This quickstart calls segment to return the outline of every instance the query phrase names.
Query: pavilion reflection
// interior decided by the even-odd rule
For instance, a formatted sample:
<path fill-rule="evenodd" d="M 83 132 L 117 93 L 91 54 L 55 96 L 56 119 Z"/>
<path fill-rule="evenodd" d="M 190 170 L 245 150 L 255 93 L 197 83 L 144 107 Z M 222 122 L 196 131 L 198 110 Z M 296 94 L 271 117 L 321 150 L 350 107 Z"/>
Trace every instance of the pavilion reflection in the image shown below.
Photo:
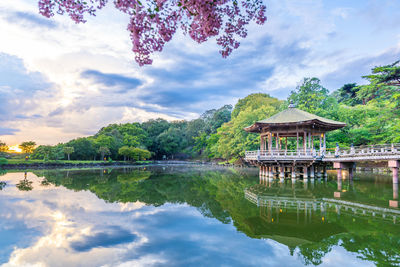
<path fill-rule="evenodd" d="M 255 238 L 265 238 L 272 239 L 288 247 L 292 256 L 296 250 L 306 264 L 318 265 L 322 262 L 322 258 L 335 246 L 339 245 L 350 251 L 357 253 L 362 258 L 367 258 L 377 263 L 385 264 L 400 263 L 396 249 L 398 241 L 398 222 L 400 215 L 400 210 L 383 206 L 384 201 L 376 202 L 375 195 L 365 189 L 365 183 L 360 185 L 359 190 L 351 179 L 337 181 L 336 186 L 334 181 L 319 180 L 309 181 L 263 181 L 259 184 L 250 187 L 244 190 L 245 198 L 256 205 L 260 214 L 246 220 L 247 228 L 246 234 Z M 393 198 L 398 197 L 398 187 L 393 187 Z M 340 197 L 333 197 L 335 192 L 341 192 Z M 391 255 L 381 259 L 381 254 Z M 369 250 L 365 250 L 367 246 Z"/>
<path fill-rule="evenodd" d="M 338 178 L 336 190 L 324 180 L 298 181 L 261 181 L 261 183 L 245 189 L 245 198 L 258 206 L 260 210 L 260 218 L 269 223 L 310 224 L 329 221 L 332 216 L 348 216 L 354 218 L 373 218 L 380 221 L 386 221 L 396 223 L 400 215 L 400 210 L 392 208 L 397 204 L 398 196 L 398 184 L 393 184 L 393 198 L 396 203 L 390 205 L 385 207 L 374 205 L 367 201 L 364 203 L 359 199 L 355 200 L 351 199 L 354 194 L 354 183 L 352 179 L 348 179 L 344 181 Z"/>

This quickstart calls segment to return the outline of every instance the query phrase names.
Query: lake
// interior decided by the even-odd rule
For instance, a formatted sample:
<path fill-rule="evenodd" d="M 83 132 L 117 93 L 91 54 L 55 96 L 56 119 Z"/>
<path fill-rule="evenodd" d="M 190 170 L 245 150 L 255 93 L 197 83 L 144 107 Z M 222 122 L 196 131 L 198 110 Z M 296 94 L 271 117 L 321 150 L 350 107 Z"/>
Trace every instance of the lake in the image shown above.
<path fill-rule="evenodd" d="M 170 165 L 124 168 L 57 170 L 13 171 L 0 173 L 0 265 L 9 266 L 242 266 L 298 266 L 309 265 L 332 266 L 387 266 L 400 264 L 400 209 L 389 207 L 389 201 L 397 198 L 390 174 L 356 173 L 352 182 L 346 177 L 338 184 L 335 172 L 330 172 L 327 179 L 317 179 L 303 183 L 302 179 L 294 183 L 290 180 L 269 182 L 259 179 L 257 168 L 229 168 L 188 165 Z"/>

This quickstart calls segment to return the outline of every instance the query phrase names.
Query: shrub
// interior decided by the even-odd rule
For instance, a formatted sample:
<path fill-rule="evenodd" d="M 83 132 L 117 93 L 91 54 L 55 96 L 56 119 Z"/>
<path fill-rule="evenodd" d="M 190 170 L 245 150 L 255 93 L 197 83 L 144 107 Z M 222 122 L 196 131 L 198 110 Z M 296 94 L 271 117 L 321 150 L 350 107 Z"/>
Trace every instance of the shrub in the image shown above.
<path fill-rule="evenodd" d="M 0 166 L 3 165 L 4 165 L 8 164 L 8 160 L 5 158 L 0 158 Z"/>

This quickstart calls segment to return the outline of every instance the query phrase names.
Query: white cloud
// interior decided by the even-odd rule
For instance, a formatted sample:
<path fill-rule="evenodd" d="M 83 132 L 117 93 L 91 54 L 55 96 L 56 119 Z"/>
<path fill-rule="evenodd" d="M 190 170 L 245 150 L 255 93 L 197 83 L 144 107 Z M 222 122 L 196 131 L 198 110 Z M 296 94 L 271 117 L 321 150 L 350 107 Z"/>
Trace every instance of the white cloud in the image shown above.
<path fill-rule="evenodd" d="M 20 58 L 28 72 L 41 74 L 53 86 L 52 91 L 40 89 L 30 103 L 34 108 L 26 109 L 20 114 L 28 117 L 39 113 L 42 118 L 11 119 L 2 123 L 0 133 L 10 132 L 0 138 L 12 144 L 32 138 L 40 143 L 55 143 L 79 136 L 93 134 L 101 127 L 109 123 L 135 121 L 143 121 L 149 118 L 163 117 L 167 119 L 194 118 L 207 109 L 216 108 L 225 104 L 234 104 L 237 99 L 256 92 L 266 92 L 283 99 L 303 77 L 315 76 L 327 81 L 327 89 L 334 90 L 343 83 L 360 80 L 360 73 L 352 64 L 363 58 L 377 58 L 377 64 L 386 64 L 398 60 L 377 56 L 399 46 L 398 16 L 394 12 L 400 5 L 392 1 L 371 1 L 367 3 L 338 3 L 330 1 L 267 1 L 268 20 L 264 26 L 250 24 L 248 37 L 241 42 L 241 47 L 227 59 L 222 59 L 214 39 L 200 45 L 181 33 L 177 34 L 171 42 L 166 45 L 163 52 L 154 54 L 154 65 L 141 68 L 135 63 L 127 30 L 128 17 L 115 9 L 111 3 L 95 17 L 90 17 L 86 24 L 76 24 L 67 17 L 57 15 L 50 20 L 38 15 L 37 4 L 29 0 L 0 1 L 0 36 L 8 36 L 0 41 L 0 52 Z M 94 70 L 106 74 L 114 74 L 140 80 L 142 84 L 123 93 L 115 93 L 115 87 L 106 87 L 81 76 L 86 70 Z M 16 105 L 20 100 L 17 96 L 9 100 Z M 3 92 L 8 86 L 0 90 L 0 99 L 5 96 Z M 373 66 L 363 66 L 359 68 L 368 70 Z M 345 69 L 350 73 L 337 75 Z M 334 82 L 330 75 L 337 77 Z"/>

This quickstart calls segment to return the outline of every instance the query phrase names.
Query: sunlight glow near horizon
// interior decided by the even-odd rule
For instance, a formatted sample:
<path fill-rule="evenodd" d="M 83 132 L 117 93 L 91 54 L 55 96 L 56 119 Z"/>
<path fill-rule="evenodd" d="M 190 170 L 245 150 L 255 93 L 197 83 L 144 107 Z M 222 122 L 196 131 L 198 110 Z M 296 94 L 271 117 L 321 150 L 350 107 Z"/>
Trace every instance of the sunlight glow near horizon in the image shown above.
<path fill-rule="evenodd" d="M 18 147 L 20 146 L 18 145 L 12 145 L 14 146 L 10 146 L 8 150 L 11 152 L 20 153 L 22 153 L 22 149 Z"/>

